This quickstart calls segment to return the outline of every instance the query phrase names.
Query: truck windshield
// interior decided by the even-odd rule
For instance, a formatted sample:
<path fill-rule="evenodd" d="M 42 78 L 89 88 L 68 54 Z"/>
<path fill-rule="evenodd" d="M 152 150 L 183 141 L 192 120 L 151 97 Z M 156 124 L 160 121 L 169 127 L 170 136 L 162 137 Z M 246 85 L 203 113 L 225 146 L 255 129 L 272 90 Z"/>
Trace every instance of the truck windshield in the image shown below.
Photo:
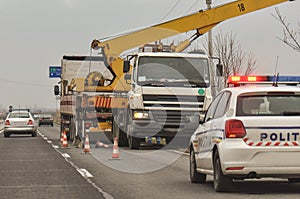
<path fill-rule="evenodd" d="M 145 57 L 139 57 L 139 64 L 137 74 L 137 83 L 142 86 L 162 86 L 171 87 L 175 86 L 182 87 L 209 87 L 209 73 L 208 60 L 204 58 L 168 57 Z"/>

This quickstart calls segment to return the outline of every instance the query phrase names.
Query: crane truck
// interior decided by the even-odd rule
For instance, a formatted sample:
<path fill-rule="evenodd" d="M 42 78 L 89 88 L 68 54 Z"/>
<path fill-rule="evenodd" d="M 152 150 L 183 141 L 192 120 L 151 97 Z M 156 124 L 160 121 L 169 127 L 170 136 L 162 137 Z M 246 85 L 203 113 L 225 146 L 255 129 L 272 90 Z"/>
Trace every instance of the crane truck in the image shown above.
<path fill-rule="evenodd" d="M 206 10 L 201 10 L 197 13 L 186 16 L 103 41 L 93 40 L 91 46 L 92 50 L 97 50 L 105 66 L 112 74 L 111 78 L 105 79 L 102 74 L 92 70 L 94 79 L 99 79 L 98 84 L 83 78 L 74 78 L 68 86 L 70 94 L 74 96 L 86 96 L 80 99 L 77 115 L 84 122 L 88 114 L 87 110 L 93 109 L 94 116 L 98 121 L 97 125 L 87 129 L 91 131 L 103 130 L 103 121 L 106 125 L 104 130 L 111 132 L 111 138 L 118 137 L 119 145 L 124 146 L 128 145 L 132 149 L 138 149 L 142 140 L 154 140 L 159 141 L 165 137 L 168 144 L 173 138 L 189 137 L 198 125 L 197 119 L 200 113 L 205 111 L 213 98 L 211 77 L 216 75 L 209 65 L 209 56 L 199 53 L 182 53 L 193 41 L 210 30 L 222 21 L 261 9 L 281 3 L 288 0 L 262 0 L 258 1 L 246 0 L 239 0 Z M 194 30 L 195 34 L 190 38 L 178 44 L 166 46 L 159 43 L 148 45 L 149 43 L 180 34 Z M 140 53 L 128 55 L 126 61 L 119 56 L 123 51 L 142 46 Z M 109 113 L 112 117 L 102 117 L 101 113 Z M 150 53 L 146 50 L 150 45 Z M 219 63 L 217 69 L 222 69 Z M 106 85 L 102 81 L 109 81 Z M 93 95 L 87 95 L 90 91 Z"/>

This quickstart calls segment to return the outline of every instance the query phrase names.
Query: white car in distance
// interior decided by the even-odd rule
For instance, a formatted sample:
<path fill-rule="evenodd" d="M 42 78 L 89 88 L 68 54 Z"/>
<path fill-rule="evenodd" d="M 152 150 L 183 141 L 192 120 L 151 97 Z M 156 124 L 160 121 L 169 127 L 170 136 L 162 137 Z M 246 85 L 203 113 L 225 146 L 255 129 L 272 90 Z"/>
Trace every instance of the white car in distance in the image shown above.
<path fill-rule="evenodd" d="M 4 131 L 4 137 L 10 137 L 10 135 L 15 134 L 31 134 L 33 138 L 37 136 L 37 125 L 33 117 L 29 111 L 29 110 L 22 109 L 20 110 L 13 110 L 10 112 L 8 114 L 5 120 Z"/>

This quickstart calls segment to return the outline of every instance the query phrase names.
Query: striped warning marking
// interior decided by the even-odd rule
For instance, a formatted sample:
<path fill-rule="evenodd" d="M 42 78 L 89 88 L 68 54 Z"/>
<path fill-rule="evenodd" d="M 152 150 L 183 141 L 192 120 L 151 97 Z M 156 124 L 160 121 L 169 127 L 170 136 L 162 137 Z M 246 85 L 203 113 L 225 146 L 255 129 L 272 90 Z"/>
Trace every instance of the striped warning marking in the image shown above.
<path fill-rule="evenodd" d="M 95 102 L 95 107 L 102 108 L 110 108 L 111 106 L 111 98 L 109 97 L 96 97 Z"/>
<path fill-rule="evenodd" d="M 260 141 L 256 142 L 250 141 L 249 138 L 247 138 L 247 137 L 243 139 L 246 144 L 250 146 L 299 146 L 298 142 L 278 142 L 280 141 L 275 142 L 267 141 L 269 142 L 264 142 Z"/>

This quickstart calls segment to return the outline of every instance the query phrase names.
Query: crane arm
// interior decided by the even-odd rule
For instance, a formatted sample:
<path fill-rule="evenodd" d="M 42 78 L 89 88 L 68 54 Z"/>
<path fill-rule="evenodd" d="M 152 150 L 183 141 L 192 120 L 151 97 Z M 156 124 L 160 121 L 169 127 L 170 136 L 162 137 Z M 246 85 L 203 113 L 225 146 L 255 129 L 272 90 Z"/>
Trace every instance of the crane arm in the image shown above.
<path fill-rule="evenodd" d="M 237 0 L 208 10 L 200 11 L 197 13 L 178 18 L 173 20 L 146 28 L 133 32 L 111 39 L 102 42 L 98 40 L 94 40 L 91 45 L 92 49 L 97 49 L 102 48 L 103 53 L 108 57 L 118 57 L 123 51 L 143 45 L 149 43 L 166 38 L 182 33 L 187 32 L 193 30 L 197 30 L 197 34 L 203 34 L 207 32 L 222 21 L 245 14 L 281 3 L 285 2 L 290 0 L 256 0 L 258 1 L 250 0 Z"/>

